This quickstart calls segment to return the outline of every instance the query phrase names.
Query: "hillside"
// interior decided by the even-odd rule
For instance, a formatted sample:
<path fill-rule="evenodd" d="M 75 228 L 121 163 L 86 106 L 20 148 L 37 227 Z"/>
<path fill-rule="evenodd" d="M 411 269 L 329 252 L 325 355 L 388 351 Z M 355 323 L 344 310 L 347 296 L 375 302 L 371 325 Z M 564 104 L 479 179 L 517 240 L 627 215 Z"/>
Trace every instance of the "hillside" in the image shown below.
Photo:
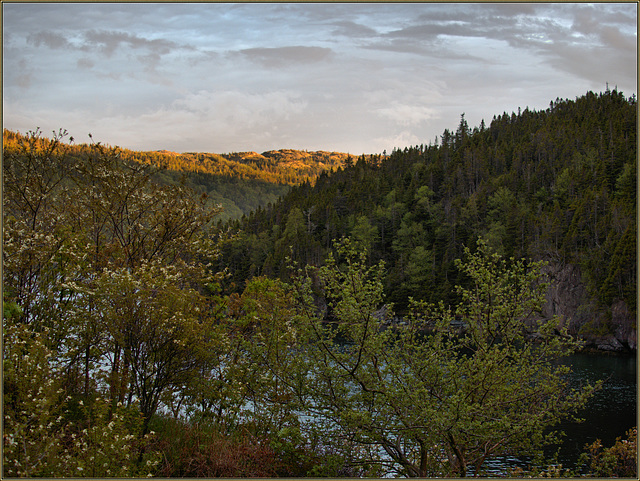
<path fill-rule="evenodd" d="M 296 185 L 305 182 L 315 183 L 315 179 L 322 172 L 332 170 L 345 164 L 350 155 L 345 153 L 319 151 L 312 152 L 288 149 L 266 151 L 261 154 L 254 152 L 245 152 L 226 154 L 220 156 L 226 159 L 250 167 L 257 178 L 273 178 L 279 182 L 291 185 Z"/>
<path fill-rule="evenodd" d="M 616 90 L 598 94 L 590 92 L 574 100 L 555 99 L 545 111 L 521 110 L 517 113 L 497 115 L 491 122 L 471 129 L 462 116 L 456 131 L 445 130 L 437 145 L 422 145 L 396 150 L 388 157 L 360 157 L 355 164 L 330 174 L 322 173 L 314 186 L 301 184 L 270 208 L 258 211 L 233 224 L 242 234 L 240 240 L 226 249 L 222 263 L 232 270 L 231 286 L 241 289 L 247 279 L 259 275 L 287 277 L 286 256 L 291 256 L 302 264 L 319 264 L 331 246 L 332 239 L 350 236 L 371 252 L 372 262 L 384 260 L 387 266 L 386 296 L 401 313 L 409 297 L 452 304 L 458 300 L 453 285 L 466 283 L 455 268 L 454 260 L 463 256 L 463 246 L 474 246 L 476 238 L 484 237 L 495 250 L 507 256 L 548 260 L 553 283 L 544 315 L 561 314 L 572 333 L 587 336 L 602 348 L 619 349 L 636 346 L 636 141 L 637 107 L 635 97 L 627 98 Z"/>
<path fill-rule="evenodd" d="M 288 149 L 273 151 L 268 151 L 261 154 L 254 152 L 237 152 L 225 154 L 190 152 L 180 154 L 164 150 L 152 152 L 123 150 L 123 157 L 142 163 L 152 164 L 168 171 L 203 174 L 264 181 L 269 183 L 283 185 L 298 185 L 304 182 L 313 183 L 321 172 L 334 169 L 345 164 L 350 155 L 345 153 L 329 152 L 311 152 Z"/>
<path fill-rule="evenodd" d="M 235 242 L 225 245 L 219 266 L 231 273 L 225 285 L 227 292 L 242 291 L 248 279 L 260 275 L 287 278 L 287 256 L 303 264 L 320 265 L 336 239 L 348 235 L 371 253 L 371 262 L 386 262 L 386 299 L 402 314 L 409 298 L 455 305 L 459 299 L 453 286 L 467 283 L 453 263 L 482 236 L 501 255 L 547 261 L 551 284 L 543 316 L 561 315 L 571 333 L 581 335 L 600 348 L 616 350 L 636 347 L 637 237 L 637 105 L 635 97 L 627 98 L 618 90 L 596 93 L 590 92 L 574 100 L 556 99 L 543 111 L 522 110 L 495 116 L 490 123 L 471 128 L 462 115 L 456 130 L 446 129 L 435 144 L 410 146 L 394 150 L 390 156 L 374 155 L 351 158 L 348 154 L 286 150 L 222 154 L 119 151 L 122 159 L 155 166 L 154 181 L 171 186 L 182 183 L 199 193 L 208 193 L 208 204 L 222 204 L 225 210 L 218 220 L 239 233 Z M 4 130 L 4 150 L 15 148 L 20 135 Z M 66 145 L 68 155 L 78 155 L 87 145 Z"/>
<path fill-rule="evenodd" d="M 273 203 L 293 186 L 307 182 L 313 184 L 322 172 L 334 170 L 348 163 L 351 156 L 345 153 L 329 152 L 311 152 L 287 149 L 259 153 L 253 152 L 237 152 L 224 154 L 189 152 L 180 154 L 168 151 L 142 152 L 123 150 L 123 157 L 140 163 L 154 165 L 162 170 L 156 177 L 159 182 L 168 183 L 178 182 L 183 176 L 186 184 L 198 192 L 207 194 L 211 202 L 222 205 L 223 211 L 220 217 L 223 221 L 242 217 L 257 209 Z"/>
<path fill-rule="evenodd" d="M 288 149 L 259 153 L 253 152 L 240 152 L 224 154 L 190 152 L 178 153 L 166 150 L 152 151 L 135 151 L 127 149 L 119 149 L 121 158 L 143 164 L 151 165 L 157 169 L 154 175 L 156 182 L 168 185 L 182 182 L 199 193 L 206 193 L 211 204 L 219 204 L 224 208 L 219 217 L 223 221 L 239 218 L 259 208 L 267 206 L 289 191 L 290 187 L 307 182 L 313 185 L 322 172 L 334 170 L 350 162 L 351 157 L 348 153 L 328 152 L 311 152 Z M 16 148 L 19 134 L 5 130 L 3 142 L 5 148 Z M 77 153 L 87 146 L 83 144 L 65 146 L 70 154 Z"/>

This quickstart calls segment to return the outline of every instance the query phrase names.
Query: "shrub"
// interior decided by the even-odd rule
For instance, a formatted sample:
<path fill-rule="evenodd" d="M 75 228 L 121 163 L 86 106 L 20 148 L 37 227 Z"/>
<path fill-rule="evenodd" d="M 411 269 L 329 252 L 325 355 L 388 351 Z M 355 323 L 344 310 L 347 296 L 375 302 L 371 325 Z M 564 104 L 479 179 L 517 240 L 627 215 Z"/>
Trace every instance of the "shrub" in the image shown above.
<path fill-rule="evenodd" d="M 203 477 L 207 478 L 220 477 L 273 477 L 278 475 L 280 464 L 275 453 L 266 440 L 250 435 L 225 436 L 209 426 L 197 424 L 191 425 L 174 419 L 155 417 L 152 425 L 159 430 L 156 448 L 160 450 L 162 457 L 156 475 L 163 477 Z"/>
<path fill-rule="evenodd" d="M 604 448 L 600 439 L 585 447 L 586 452 L 581 457 L 581 462 L 587 466 L 589 476 L 612 478 L 610 477 L 628 477 L 637 478 L 637 426 L 626 432 L 627 439 L 617 438 L 615 444 L 609 448 Z"/>

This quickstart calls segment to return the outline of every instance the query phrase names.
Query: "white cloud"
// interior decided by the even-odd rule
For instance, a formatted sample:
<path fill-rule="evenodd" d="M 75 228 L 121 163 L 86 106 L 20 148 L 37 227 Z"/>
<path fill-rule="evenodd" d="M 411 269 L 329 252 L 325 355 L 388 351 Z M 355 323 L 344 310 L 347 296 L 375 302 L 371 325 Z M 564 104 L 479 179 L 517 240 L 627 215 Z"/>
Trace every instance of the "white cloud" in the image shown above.
<path fill-rule="evenodd" d="M 280 91 L 254 94 L 238 91 L 200 91 L 193 94 L 189 94 L 173 103 L 171 110 L 192 113 L 200 118 L 209 120 L 216 126 L 226 130 L 259 126 L 265 126 L 276 121 L 289 120 L 294 115 L 302 113 L 307 105 L 296 93 Z"/>
<path fill-rule="evenodd" d="M 95 62 L 89 58 L 83 57 L 79 59 L 78 58 L 77 64 L 78 68 L 83 69 L 90 69 L 94 67 L 95 66 Z"/>
<path fill-rule="evenodd" d="M 325 60 L 331 56 L 332 52 L 330 48 L 302 46 L 285 46 L 287 47 L 269 48 L 253 48 L 240 50 L 239 53 L 256 62 L 268 68 L 295 67 L 301 65 L 309 64 Z"/>
<path fill-rule="evenodd" d="M 403 126 L 417 125 L 423 122 L 438 117 L 438 111 L 433 108 L 421 105 L 409 105 L 394 101 L 387 107 L 375 109 L 375 112 L 382 117 L 389 119 Z"/>
<path fill-rule="evenodd" d="M 373 145 L 375 148 L 370 152 L 382 153 L 385 149 L 389 155 L 395 147 L 401 149 L 405 147 L 418 145 L 426 143 L 424 138 L 422 138 L 411 132 L 405 130 L 389 136 L 386 136 L 373 139 Z"/>

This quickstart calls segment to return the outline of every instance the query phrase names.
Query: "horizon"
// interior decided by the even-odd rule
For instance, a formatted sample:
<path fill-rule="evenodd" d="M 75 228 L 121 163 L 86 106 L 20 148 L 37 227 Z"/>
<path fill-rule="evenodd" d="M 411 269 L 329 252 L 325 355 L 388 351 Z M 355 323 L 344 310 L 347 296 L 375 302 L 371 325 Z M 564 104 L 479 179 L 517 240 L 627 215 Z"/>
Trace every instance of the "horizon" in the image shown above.
<path fill-rule="evenodd" d="M 264 150 L 210 151 L 196 150 L 174 151 L 164 148 L 151 150 L 147 149 L 134 149 L 111 143 L 106 139 L 102 141 L 95 141 L 90 132 L 87 137 L 91 142 L 78 141 L 70 132 L 66 132 L 66 136 L 60 139 L 62 143 L 76 146 L 87 145 L 93 142 L 98 142 L 104 146 L 128 150 L 133 152 L 148 153 L 154 152 L 170 155 L 203 154 L 208 154 L 224 156 L 247 154 L 263 155 L 270 152 L 292 151 L 314 153 L 343 154 L 356 158 L 362 155 L 369 156 L 374 155 L 389 156 L 394 149 L 401 150 L 420 145 L 428 146 L 433 145 L 439 146 L 443 135 L 436 135 L 434 139 L 419 144 L 399 145 L 388 151 L 384 149 L 378 152 L 356 152 L 329 150 L 322 148 L 318 149 L 281 147 Z M 51 139 L 61 131 L 51 131 L 51 136 L 38 127 L 24 131 L 8 129 L 4 126 L 4 130 L 27 136 L 29 132 L 39 131 L 41 137 Z M 608 85 L 601 91 L 592 92 L 596 95 L 601 95 L 609 91 L 621 93 L 627 101 L 632 97 L 638 97 L 634 94 L 626 95 L 615 86 L 612 90 Z M 495 117 L 499 117 L 504 114 L 514 114 L 518 111 L 525 111 L 520 107 L 512 111 L 493 114 L 490 121 L 485 121 L 487 129 Z M 571 99 L 567 98 L 557 98 L 549 101 L 554 103 L 558 100 L 573 101 L 589 93 L 585 91 L 583 94 Z M 442 134 L 446 129 L 451 133 L 455 133 L 457 127 L 451 126 L 442 128 Z M 549 104 L 546 108 L 528 110 L 534 112 L 548 111 Z M 480 121 L 477 125 L 468 124 L 469 129 L 473 130 L 480 127 Z"/>
<path fill-rule="evenodd" d="M 408 4 L 130 4 L 3 4 L 3 128 L 24 133 L 39 126 L 43 134 L 63 128 L 80 143 L 86 143 L 90 132 L 96 141 L 135 151 L 155 151 L 224 153 L 291 149 L 298 150 L 375 154 L 409 146 L 432 143 L 446 129 L 455 130 L 463 113 L 470 128 L 519 109 L 544 110 L 557 98 L 574 99 L 590 91 L 599 92 L 616 88 L 628 98 L 637 94 L 637 3 L 620 2 L 588 5 L 575 3 L 461 4 L 412 3 Z"/>

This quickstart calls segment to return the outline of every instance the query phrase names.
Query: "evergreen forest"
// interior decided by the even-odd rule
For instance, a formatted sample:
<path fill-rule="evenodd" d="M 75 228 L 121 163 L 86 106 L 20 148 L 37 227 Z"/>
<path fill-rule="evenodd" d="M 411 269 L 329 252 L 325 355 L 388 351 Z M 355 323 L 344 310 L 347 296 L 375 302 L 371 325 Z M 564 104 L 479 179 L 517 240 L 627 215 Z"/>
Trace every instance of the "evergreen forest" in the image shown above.
<path fill-rule="evenodd" d="M 581 299 L 589 314 L 575 313 L 572 326 L 575 335 L 580 328 L 613 333 L 612 306 L 623 300 L 630 320 L 636 317 L 637 164 L 637 106 L 635 97 L 628 99 L 614 89 L 598 95 L 591 92 L 574 100 L 555 99 L 545 111 L 522 110 L 493 117 L 491 124 L 470 128 L 462 115 L 456 131 L 445 130 L 440 138 L 430 144 L 396 149 L 388 156 L 359 157 L 352 166 L 320 174 L 315 186 L 304 182 L 267 209 L 259 209 L 231 224 L 239 233 L 238 241 L 223 248 L 222 263 L 230 268 L 232 280 L 240 290 L 246 280 L 258 274 L 286 278 L 285 259 L 289 256 L 301 263 L 318 265 L 330 249 L 333 239 L 349 236 L 372 254 L 372 262 L 384 261 L 387 269 L 385 290 L 388 300 L 402 313 L 409 298 L 455 304 L 457 296 L 453 287 L 466 281 L 453 263 L 481 236 L 497 252 L 507 257 L 545 260 L 557 268 L 571 264 L 578 269 L 587 294 Z"/>
<path fill-rule="evenodd" d="M 77 145 L 64 129 L 47 138 L 39 129 L 25 133 L 3 131 L 3 426 L 2 475 L 8 477 L 458 477 L 491 474 L 489 464 L 515 458 L 519 464 L 505 466 L 500 476 L 637 477 L 637 428 L 622 433 L 614 445 L 589 444 L 575 466 L 559 466 L 544 448 L 562 446 L 559 422 L 577 417 L 603 383 L 571 385 L 563 358 L 590 345 L 636 350 L 637 194 L 637 101 L 609 89 L 602 93 L 552 101 L 547 110 L 504 113 L 472 129 L 464 119 L 430 143 L 359 157 L 332 152 L 280 151 L 219 154 L 129 151 L 94 141 Z"/>

